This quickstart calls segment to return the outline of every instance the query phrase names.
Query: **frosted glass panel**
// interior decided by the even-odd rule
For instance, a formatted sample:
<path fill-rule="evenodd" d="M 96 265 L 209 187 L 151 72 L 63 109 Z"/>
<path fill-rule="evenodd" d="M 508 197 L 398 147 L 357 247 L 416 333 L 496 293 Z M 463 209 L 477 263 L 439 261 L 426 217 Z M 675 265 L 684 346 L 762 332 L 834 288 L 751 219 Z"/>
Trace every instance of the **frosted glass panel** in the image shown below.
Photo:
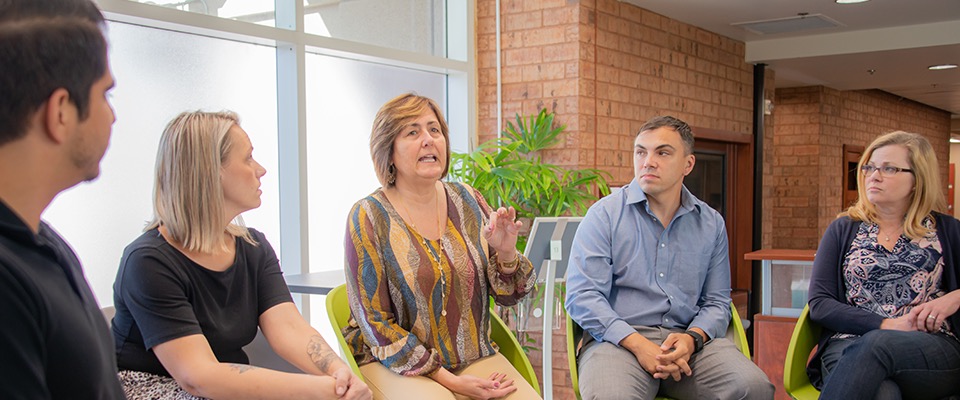
<path fill-rule="evenodd" d="M 129 0 L 136 2 L 149 4 L 169 8 L 249 22 L 270 26 L 275 26 L 275 0 Z"/>
<path fill-rule="evenodd" d="M 306 59 L 307 75 L 307 165 L 308 171 L 310 271 L 342 270 L 347 214 L 354 203 L 380 186 L 375 174 L 369 151 L 369 137 L 376 111 L 389 99 L 410 91 L 432 98 L 442 107 L 446 102 L 445 75 L 418 71 L 312 54 L 308 54 Z M 464 129 L 451 126 L 451 135 L 465 135 Z"/>
<path fill-rule="evenodd" d="M 445 38 L 446 0 L 354 0 L 348 1 L 304 0 L 304 22 L 305 32 L 318 35 L 376 45 L 396 49 L 443 57 L 447 55 Z M 461 24 L 459 29 L 465 29 L 466 24 Z"/>
<path fill-rule="evenodd" d="M 102 307 L 113 304 L 112 286 L 123 248 L 138 236 L 152 215 L 153 170 L 160 135 L 167 122 L 182 111 L 201 109 L 211 111 L 227 109 L 236 111 L 255 148 L 254 156 L 268 170 L 262 181 L 262 207 L 244 214 L 247 225 L 262 230 L 279 253 L 279 195 L 277 173 L 276 65 L 274 48 L 117 23 L 109 23 L 110 56 L 116 83 L 112 98 L 117 115 L 110 146 L 101 165 L 101 177 L 94 182 L 79 185 L 63 193 L 50 206 L 44 216 L 72 245 L 83 263 L 87 277 Z"/>

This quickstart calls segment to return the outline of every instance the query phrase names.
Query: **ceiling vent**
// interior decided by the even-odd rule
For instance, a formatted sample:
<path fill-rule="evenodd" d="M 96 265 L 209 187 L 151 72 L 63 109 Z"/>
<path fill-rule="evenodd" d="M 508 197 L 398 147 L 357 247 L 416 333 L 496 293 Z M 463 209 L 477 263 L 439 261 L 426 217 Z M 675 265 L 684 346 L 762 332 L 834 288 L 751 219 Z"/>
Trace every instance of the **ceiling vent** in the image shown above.
<path fill-rule="evenodd" d="M 730 25 L 741 27 L 749 31 L 760 35 L 784 33 L 839 27 L 844 25 L 821 14 L 814 14 L 812 15 L 800 15 L 792 17 L 755 21 L 736 23 Z"/>

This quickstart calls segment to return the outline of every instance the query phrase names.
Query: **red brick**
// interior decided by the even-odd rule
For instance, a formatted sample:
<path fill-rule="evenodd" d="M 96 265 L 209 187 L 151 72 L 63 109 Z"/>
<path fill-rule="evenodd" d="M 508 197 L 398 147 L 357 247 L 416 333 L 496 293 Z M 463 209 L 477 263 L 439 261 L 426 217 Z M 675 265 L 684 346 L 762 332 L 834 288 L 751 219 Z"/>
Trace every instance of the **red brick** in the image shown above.
<path fill-rule="evenodd" d="M 578 55 L 577 48 L 578 50 L 577 43 L 566 43 L 554 45 L 544 46 L 542 49 L 542 62 L 548 62 L 563 61 L 576 60 Z"/>
<path fill-rule="evenodd" d="M 544 9 L 542 15 L 544 26 L 562 25 L 571 24 L 578 22 L 579 8 L 575 7 L 563 7 L 559 8 L 554 8 Z"/>
<path fill-rule="evenodd" d="M 504 50 L 504 55 L 502 59 L 504 66 L 513 66 L 531 64 L 536 64 L 544 61 L 544 57 L 541 48 L 537 47 L 532 48 L 524 48 L 508 50 Z"/>
<path fill-rule="evenodd" d="M 529 30 L 523 32 L 523 46 L 538 46 L 550 44 L 562 43 L 566 41 L 566 27 L 558 26 Z"/>
<path fill-rule="evenodd" d="M 511 31 L 531 29 L 537 29 L 542 27 L 542 14 L 538 11 L 533 12 L 527 12 L 509 15 L 501 15 L 504 31 Z"/>

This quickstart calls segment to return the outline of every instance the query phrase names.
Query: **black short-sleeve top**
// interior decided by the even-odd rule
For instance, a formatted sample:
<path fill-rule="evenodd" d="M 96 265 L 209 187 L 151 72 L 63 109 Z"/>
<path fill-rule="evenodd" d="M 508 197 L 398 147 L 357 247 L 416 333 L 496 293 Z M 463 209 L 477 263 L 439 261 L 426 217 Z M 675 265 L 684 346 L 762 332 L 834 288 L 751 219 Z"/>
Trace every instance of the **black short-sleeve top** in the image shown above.
<path fill-rule="evenodd" d="M 249 362 L 242 348 L 254 339 L 257 332 L 259 316 L 269 308 L 292 299 L 283 277 L 276 254 L 261 232 L 249 229 L 257 245 L 250 244 L 241 238 L 236 238 L 236 255 L 233 265 L 224 271 L 212 271 L 195 263 L 166 241 L 156 228 L 146 232 L 125 248 L 114 285 L 114 297 L 116 312 L 112 326 L 119 370 L 142 371 L 166 376 L 170 376 L 151 349 L 155 346 L 185 336 L 203 334 L 219 361 L 245 364 Z"/>

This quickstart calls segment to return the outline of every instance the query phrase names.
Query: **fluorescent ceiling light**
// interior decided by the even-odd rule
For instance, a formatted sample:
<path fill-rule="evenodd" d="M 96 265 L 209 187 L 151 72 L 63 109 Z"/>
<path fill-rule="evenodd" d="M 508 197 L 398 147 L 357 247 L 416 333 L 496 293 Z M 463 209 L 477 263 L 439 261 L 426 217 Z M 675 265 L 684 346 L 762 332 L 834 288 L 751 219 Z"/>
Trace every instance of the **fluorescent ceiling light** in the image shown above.
<path fill-rule="evenodd" d="M 960 143 L 960 139 L 954 138 L 950 138 L 949 141 L 951 143 Z"/>
<path fill-rule="evenodd" d="M 852 4 L 865 2 L 870 0 L 836 0 L 836 3 L 841 4 Z"/>
<path fill-rule="evenodd" d="M 956 68 L 959 66 L 956 64 L 940 64 L 936 65 L 932 65 L 927 68 L 930 70 L 943 70 Z"/>

